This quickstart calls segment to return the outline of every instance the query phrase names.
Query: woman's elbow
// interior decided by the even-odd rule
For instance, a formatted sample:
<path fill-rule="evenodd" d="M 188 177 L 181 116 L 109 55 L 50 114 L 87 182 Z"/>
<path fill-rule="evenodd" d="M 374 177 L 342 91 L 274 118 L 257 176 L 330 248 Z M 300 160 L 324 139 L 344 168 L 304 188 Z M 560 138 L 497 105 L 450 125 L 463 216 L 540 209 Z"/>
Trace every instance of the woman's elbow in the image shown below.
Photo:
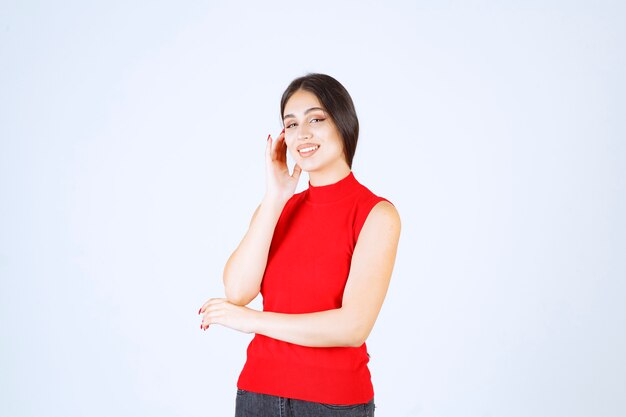
<path fill-rule="evenodd" d="M 352 347 L 358 347 L 362 346 L 365 342 L 367 338 L 367 334 L 365 334 L 362 332 L 358 332 L 352 336 L 349 346 Z"/>
<path fill-rule="evenodd" d="M 360 339 L 354 339 L 354 341 L 353 341 L 346 346 L 348 347 L 352 347 L 357 348 L 362 346 L 364 342 L 364 340 Z"/>
<path fill-rule="evenodd" d="M 353 321 L 350 329 L 347 333 L 348 337 L 346 341 L 346 345 L 350 347 L 358 347 L 362 346 L 365 342 L 370 333 L 371 327 L 364 323 L 357 321 Z"/>
<path fill-rule="evenodd" d="M 228 301 L 233 304 L 244 306 L 248 304 L 256 298 L 259 293 L 259 288 L 254 291 L 245 291 L 241 289 L 236 289 L 225 285 L 225 295 Z"/>
<path fill-rule="evenodd" d="M 245 306 L 255 299 L 260 292 L 260 285 L 250 285 L 249 281 L 245 280 L 240 274 L 234 273 L 229 266 L 231 264 L 227 263 L 223 272 L 223 282 L 225 295 L 228 301 L 234 304 Z"/>

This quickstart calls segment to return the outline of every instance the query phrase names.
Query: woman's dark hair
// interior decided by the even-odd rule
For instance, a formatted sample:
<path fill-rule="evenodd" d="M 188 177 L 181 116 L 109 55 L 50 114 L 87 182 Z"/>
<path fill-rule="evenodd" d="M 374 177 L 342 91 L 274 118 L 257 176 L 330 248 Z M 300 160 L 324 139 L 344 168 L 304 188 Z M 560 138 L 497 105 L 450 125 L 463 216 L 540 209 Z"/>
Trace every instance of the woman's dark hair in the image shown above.
<path fill-rule="evenodd" d="M 349 94 L 342 84 L 332 77 L 328 75 L 319 73 L 309 73 L 310 74 L 294 79 L 283 93 L 280 104 L 281 122 L 284 115 L 285 106 L 290 97 L 297 91 L 301 89 L 313 93 L 318 99 L 337 127 L 343 142 L 344 155 L 347 163 L 350 168 L 352 167 L 352 162 L 356 149 L 359 131 L 359 124 L 354 105 L 352 100 Z"/>

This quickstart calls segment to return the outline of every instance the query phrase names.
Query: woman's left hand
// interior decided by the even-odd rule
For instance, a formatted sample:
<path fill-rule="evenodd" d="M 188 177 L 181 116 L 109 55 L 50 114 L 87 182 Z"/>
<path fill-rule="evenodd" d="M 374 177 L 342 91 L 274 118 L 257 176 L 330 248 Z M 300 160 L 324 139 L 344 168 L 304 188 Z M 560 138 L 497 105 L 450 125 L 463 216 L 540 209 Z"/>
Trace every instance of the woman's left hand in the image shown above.
<path fill-rule="evenodd" d="M 201 329 L 206 330 L 210 324 L 218 324 L 246 333 L 253 333 L 252 324 L 253 316 L 257 311 L 244 306 L 240 306 L 230 303 L 224 298 L 213 298 L 205 302 L 198 312 L 202 317 Z"/>

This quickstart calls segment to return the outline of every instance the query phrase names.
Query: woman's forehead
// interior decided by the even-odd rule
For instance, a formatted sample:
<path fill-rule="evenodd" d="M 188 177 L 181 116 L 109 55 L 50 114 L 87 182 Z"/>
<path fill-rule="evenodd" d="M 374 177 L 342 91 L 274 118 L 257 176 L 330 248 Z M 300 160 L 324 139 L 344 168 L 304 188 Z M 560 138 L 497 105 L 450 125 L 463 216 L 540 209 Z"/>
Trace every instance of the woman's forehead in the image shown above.
<path fill-rule="evenodd" d="M 312 109 L 318 109 L 325 110 L 316 95 L 310 92 L 302 90 L 298 90 L 288 100 L 285 106 L 285 112 L 284 117 L 292 116 L 299 114 L 303 114 L 308 111 Z"/>

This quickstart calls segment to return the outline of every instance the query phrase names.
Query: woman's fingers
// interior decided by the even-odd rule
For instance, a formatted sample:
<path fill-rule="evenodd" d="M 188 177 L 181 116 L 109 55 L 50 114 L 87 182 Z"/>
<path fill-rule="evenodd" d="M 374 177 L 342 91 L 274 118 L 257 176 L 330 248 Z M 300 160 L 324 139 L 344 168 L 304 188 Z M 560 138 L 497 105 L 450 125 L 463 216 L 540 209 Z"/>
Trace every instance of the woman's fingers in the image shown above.
<path fill-rule="evenodd" d="M 301 174 L 302 170 L 300 166 L 296 163 L 294 166 L 293 172 L 291 176 L 295 179 L 298 180 Z"/>
<path fill-rule="evenodd" d="M 271 162 L 273 155 L 272 153 L 273 149 L 273 144 L 274 140 L 271 138 L 271 134 L 269 135 L 268 136 L 266 146 L 266 158 L 268 163 Z"/>
<path fill-rule="evenodd" d="M 283 129 L 275 140 L 269 135 L 267 140 L 266 153 L 266 195 L 274 196 L 281 199 L 288 198 L 293 195 L 294 189 L 294 185 L 297 184 L 301 171 L 300 167 L 295 167 L 291 175 L 287 161 L 287 156 L 288 148 L 285 137 L 285 129 Z"/>
<path fill-rule="evenodd" d="M 200 326 L 201 330 L 206 330 L 210 324 L 216 323 L 220 324 L 218 319 L 224 315 L 224 304 L 228 300 L 224 298 L 215 298 L 207 301 L 200 310 L 199 313 L 203 313 L 203 314 Z"/>
<path fill-rule="evenodd" d="M 207 313 L 211 310 L 212 306 L 213 306 L 221 302 L 225 299 L 209 299 L 208 301 L 203 304 L 199 311 L 199 314 L 203 314 L 201 322 L 200 327 L 202 330 L 206 330 L 209 326 L 210 321 Z"/>
<path fill-rule="evenodd" d="M 286 145 L 284 139 L 285 139 L 284 130 L 279 135 L 276 140 L 270 139 L 273 143 L 272 144 L 272 148 L 271 152 L 272 160 L 276 160 L 282 162 L 286 162 Z"/>
<path fill-rule="evenodd" d="M 280 136 L 281 140 L 280 141 L 281 148 L 279 152 L 280 154 L 281 160 L 286 163 L 287 161 L 287 154 L 288 150 L 285 138 L 285 134 L 283 130 Z"/>
<path fill-rule="evenodd" d="M 211 304 L 216 304 L 225 302 L 227 300 L 224 298 L 211 298 L 204 303 L 199 310 L 198 314 L 201 314 L 205 312 L 208 306 L 213 305 Z"/>

